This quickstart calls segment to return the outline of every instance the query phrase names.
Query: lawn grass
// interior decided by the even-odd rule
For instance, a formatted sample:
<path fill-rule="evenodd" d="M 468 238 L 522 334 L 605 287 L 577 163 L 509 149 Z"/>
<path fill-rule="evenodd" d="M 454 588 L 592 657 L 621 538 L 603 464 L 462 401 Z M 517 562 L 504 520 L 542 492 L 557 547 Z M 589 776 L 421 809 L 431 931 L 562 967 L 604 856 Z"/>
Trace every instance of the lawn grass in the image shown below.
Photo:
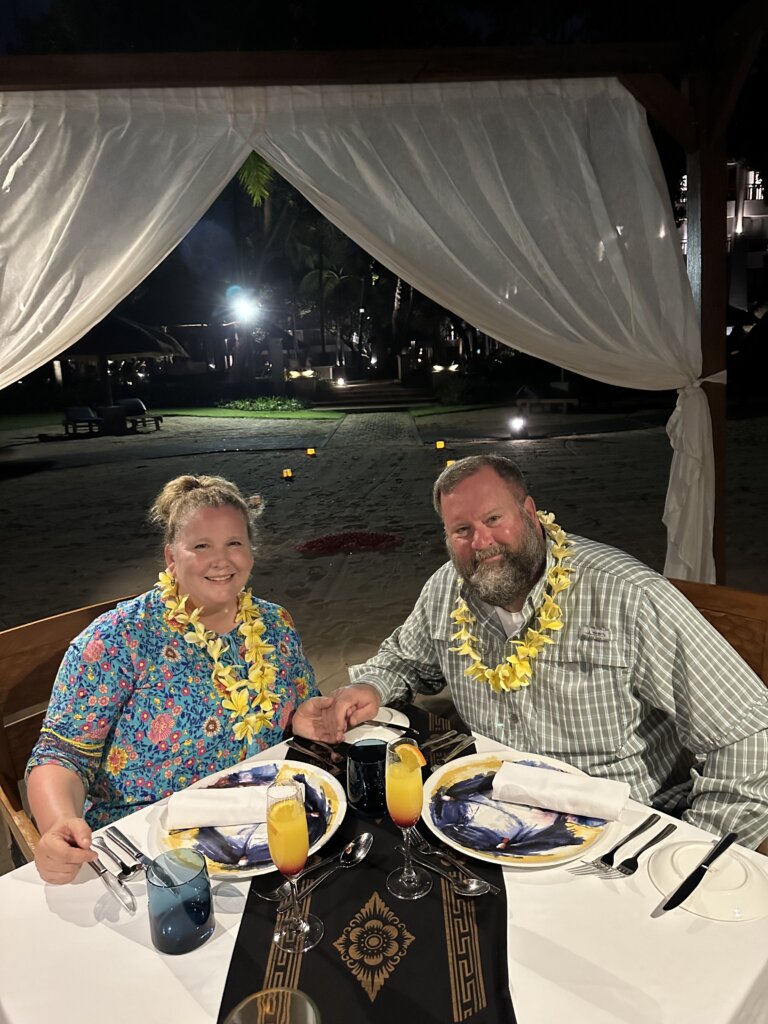
<path fill-rule="evenodd" d="M 252 412 L 206 407 L 201 408 L 170 408 L 152 409 L 150 414 L 168 417 L 179 417 L 190 416 L 222 419 L 227 418 L 254 419 L 289 419 L 334 420 L 343 418 L 345 413 L 310 409 L 296 411 Z M 38 429 L 46 427 L 62 427 L 63 412 L 54 411 L 37 413 L 20 413 L 0 415 L 0 431 L 15 431 L 29 429 Z"/>

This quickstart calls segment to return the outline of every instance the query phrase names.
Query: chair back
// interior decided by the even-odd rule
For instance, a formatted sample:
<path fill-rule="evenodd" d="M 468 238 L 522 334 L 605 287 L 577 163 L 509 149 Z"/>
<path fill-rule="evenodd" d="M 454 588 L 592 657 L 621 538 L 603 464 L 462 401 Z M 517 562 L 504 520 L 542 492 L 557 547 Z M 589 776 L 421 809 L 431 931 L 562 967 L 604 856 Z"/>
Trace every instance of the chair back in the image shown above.
<path fill-rule="evenodd" d="M 126 416 L 143 416 L 147 414 L 147 407 L 141 399 L 137 398 L 129 398 L 125 399 L 119 399 L 117 403 L 121 408 Z"/>
<path fill-rule="evenodd" d="M 7 824 L 19 848 L 27 859 L 33 858 L 35 844 L 39 836 L 23 808 L 19 783 L 23 777 L 27 761 L 38 737 L 57 671 L 70 642 L 99 615 L 115 606 L 122 598 L 80 608 L 0 632 L 0 816 Z"/>
<path fill-rule="evenodd" d="M 724 586 L 672 579 L 670 581 L 724 637 L 743 659 L 768 687 L 768 595 Z"/>

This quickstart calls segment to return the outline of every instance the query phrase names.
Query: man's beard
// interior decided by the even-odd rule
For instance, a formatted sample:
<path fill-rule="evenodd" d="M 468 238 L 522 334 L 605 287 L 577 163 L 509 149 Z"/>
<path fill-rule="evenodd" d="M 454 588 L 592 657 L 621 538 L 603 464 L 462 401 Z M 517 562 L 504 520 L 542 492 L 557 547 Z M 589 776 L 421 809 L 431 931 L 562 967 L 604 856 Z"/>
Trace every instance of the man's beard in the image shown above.
<path fill-rule="evenodd" d="M 517 549 L 505 544 L 499 544 L 474 554 L 469 564 L 462 566 L 449 544 L 449 553 L 455 568 L 464 581 L 468 592 L 474 597 L 487 604 L 505 608 L 522 602 L 531 590 L 541 574 L 546 556 L 546 543 L 538 527 L 525 517 L 525 530 Z M 500 561 L 492 562 L 485 561 L 495 555 L 501 555 Z"/>

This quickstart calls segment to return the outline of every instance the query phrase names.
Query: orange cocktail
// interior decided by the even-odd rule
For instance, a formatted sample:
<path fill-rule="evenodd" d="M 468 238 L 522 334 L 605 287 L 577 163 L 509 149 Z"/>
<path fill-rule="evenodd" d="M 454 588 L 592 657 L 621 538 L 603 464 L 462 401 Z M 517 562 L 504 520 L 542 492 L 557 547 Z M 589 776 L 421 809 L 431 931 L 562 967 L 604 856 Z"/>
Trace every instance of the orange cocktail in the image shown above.
<path fill-rule="evenodd" d="M 421 814 L 423 799 L 422 768 L 426 763 L 424 756 L 413 739 L 404 737 L 388 744 L 385 780 L 387 809 L 394 822 L 403 832 L 404 867 L 390 873 L 387 879 L 387 890 L 401 899 L 417 899 L 427 894 L 432 886 L 431 877 L 421 868 L 413 865 L 410 850 L 410 828 L 415 825 Z"/>
<path fill-rule="evenodd" d="M 306 862 L 308 854 L 308 830 L 304 800 L 304 786 L 293 780 L 275 781 L 267 790 L 267 835 L 270 854 L 276 866 L 290 883 L 291 908 L 285 916 L 278 919 L 272 939 L 281 951 L 300 952 L 309 950 L 321 940 L 324 932 L 322 923 L 314 914 L 302 915 L 297 892 L 296 879 Z"/>
<path fill-rule="evenodd" d="M 417 822 L 421 814 L 423 795 L 421 764 L 415 757 L 408 757 L 412 748 L 401 748 L 401 760 L 392 761 L 387 765 L 386 776 L 386 801 L 388 811 L 395 824 L 402 828 L 411 827 Z"/>
<path fill-rule="evenodd" d="M 269 850 L 273 861 L 282 874 L 288 878 L 296 875 L 305 865 L 308 854 L 308 830 L 304 806 L 294 800 L 278 800 L 269 807 L 267 825 Z"/>

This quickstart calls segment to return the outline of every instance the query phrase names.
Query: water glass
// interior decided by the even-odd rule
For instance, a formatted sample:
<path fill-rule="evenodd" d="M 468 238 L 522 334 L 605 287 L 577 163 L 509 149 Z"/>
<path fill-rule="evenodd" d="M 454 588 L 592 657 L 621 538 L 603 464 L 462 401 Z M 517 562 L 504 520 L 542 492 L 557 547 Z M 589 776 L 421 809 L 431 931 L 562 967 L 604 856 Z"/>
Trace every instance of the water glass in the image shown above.
<path fill-rule="evenodd" d="M 151 936 L 154 947 L 165 954 L 179 954 L 189 952 L 201 946 L 213 933 L 215 926 L 210 883 L 204 858 L 194 850 L 183 848 L 164 853 L 153 861 L 146 872 Z"/>
<path fill-rule="evenodd" d="M 349 748 L 347 763 L 347 793 L 349 806 L 358 813 L 364 816 L 379 818 L 383 816 L 386 810 L 385 782 L 386 760 L 386 741 L 370 738 L 358 741 Z"/>
<path fill-rule="evenodd" d="M 252 994 L 235 1007 L 225 1019 L 224 1024 L 321 1024 L 321 1019 L 316 1005 L 307 995 L 299 990 L 286 988 L 270 988 Z"/>

